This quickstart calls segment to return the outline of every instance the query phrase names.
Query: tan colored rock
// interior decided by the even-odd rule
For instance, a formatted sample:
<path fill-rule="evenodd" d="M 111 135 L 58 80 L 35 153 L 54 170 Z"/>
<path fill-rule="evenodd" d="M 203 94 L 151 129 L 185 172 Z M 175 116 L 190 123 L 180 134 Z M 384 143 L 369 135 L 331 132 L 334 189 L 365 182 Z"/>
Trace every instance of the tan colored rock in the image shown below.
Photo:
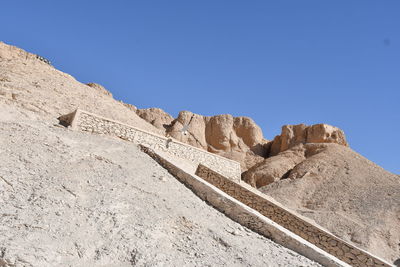
<path fill-rule="evenodd" d="M 263 157 L 258 155 L 251 151 L 244 152 L 236 151 L 230 151 L 226 152 L 222 151 L 216 151 L 212 153 L 214 153 L 219 155 L 236 161 L 240 163 L 242 172 L 261 162 L 266 158 Z"/>
<path fill-rule="evenodd" d="M 250 168 L 250 169 L 243 173 L 242 178 L 244 181 L 257 188 L 270 184 L 281 179 L 287 178 L 290 172 L 295 166 L 301 162 L 306 159 L 306 150 L 302 144 L 301 144 L 293 148 L 285 151 L 275 156 L 266 159 Z"/>
<path fill-rule="evenodd" d="M 137 109 L 136 112 L 138 116 L 150 123 L 157 128 L 162 130 L 165 131 L 174 119 L 171 115 L 159 108 L 149 108 L 145 109 Z"/>
<path fill-rule="evenodd" d="M 207 122 L 207 117 L 201 115 L 195 114 L 189 111 L 181 111 L 176 119 L 172 122 L 170 127 L 167 131 L 167 135 L 168 135 L 182 142 L 187 143 L 196 147 L 208 150 L 208 144 L 206 140 L 205 131 L 206 126 Z"/>
<path fill-rule="evenodd" d="M 112 98 L 112 94 L 101 85 L 96 83 L 87 83 L 86 85 L 92 88 L 93 88 L 103 94 L 107 96 L 111 96 Z"/>
<path fill-rule="evenodd" d="M 297 125 L 286 125 L 282 127 L 281 135 L 275 137 L 272 143 L 271 148 L 270 156 L 274 156 L 281 152 L 286 150 L 299 144 L 314 143 L 336 143 L 340 145 L 348 146 L 345 136 L 342 130 L 336 127 L 330 125 L 324 124 L 316 124 L 311 126 L 307 126 L 303 124 Z"/>
<path fill-rule="evenodd" d="M 176 139 L 189 144 L 240 162 L 243 170 L 247 169 L 256 163 L 262 161 L 268 149 L 264 146 L 267 142 L 263 137 L 260 127 L 256 125 L 252 119 L 245 117 L 236 117 L 226 114 L 209 117 L 200 115 L 187 111 L 182 111 L 167 130 L 167 134 Z"/>

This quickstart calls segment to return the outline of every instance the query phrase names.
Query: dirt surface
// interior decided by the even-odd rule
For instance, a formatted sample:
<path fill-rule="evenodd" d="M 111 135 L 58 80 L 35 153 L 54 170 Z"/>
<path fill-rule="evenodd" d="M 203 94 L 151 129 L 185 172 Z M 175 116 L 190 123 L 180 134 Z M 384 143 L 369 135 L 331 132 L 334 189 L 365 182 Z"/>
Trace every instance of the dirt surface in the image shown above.
<path fill-rule="evenodd" d="M 347 147 L 335 144 L 306 144 L 308 150 L 314 151 L 312 155 L 291 169 L 286 178 L 260 188 L 261 191 L 271 196 L 286 206 L 312 219 L 336 235 L 368 251 L 393 263 L 400 258 L 400 177 L 385 170 Z"/>
<path fill-rule="evenodd" d="M 309 260 L 237 224 L 202 201 L 155 162 L 132 144 L 121 140 L 71 131 L 57 125 L 57 120 L 40 120 L 36 113 L 20 110 L 14 106 L 6 105 L 0 98 L 0 266 L 319 266 Z"/>

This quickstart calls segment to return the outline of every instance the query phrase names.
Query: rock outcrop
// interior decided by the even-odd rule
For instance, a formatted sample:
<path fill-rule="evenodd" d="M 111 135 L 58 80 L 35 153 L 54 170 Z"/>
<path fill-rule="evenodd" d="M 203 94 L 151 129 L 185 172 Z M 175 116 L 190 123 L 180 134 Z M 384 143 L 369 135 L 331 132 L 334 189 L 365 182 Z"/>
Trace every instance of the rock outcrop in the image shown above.
<path fill-rule="evenodd" d="M 271 147 L 270 156 L 274 156 L 281 152 L 293 147 L 299 144 L 314 143 L 336 143 L 340 145 L 348 146 L 345 136 L 342 130 L 336 127 L 330 125 L 324 124 L 317 124 L 310 126 L 303 124 L 297 125 L 286 125 L 282 127 L 281 135 L 275 137 L 272 142 Z"/>
<path fill-rule="evenodd" d="M 291 170 L 298 164 L 306 159 L 305 155 L 306 150 L 305 146 L 301 144 L 293 148 L 285 151 L 275 156 L 270 157 L 259 163 L 255 165 L 242 174 L 242 179 L 254 187 L 259 188 L 285 178 L 289 175 Z"/>
<path fill-rule="evenodd" d="M 150 123 L 157 128 L 166 131 L 166 130 L 174 119 L 171 115 L 159 108 L 148 108 L 146 109 L 137 109 L 136 112 L 138 116 Z"/>
<path fill-rule="evenodd" d="M 247 117 L 234 117 L 231 115 L 219 115 L 210 117 L 198 115 L 188 111 L 182 111 L 176 119 L 171 124 L 166 133 L 178 140 L 206 150 L 240 162 L 242 170 L 246 170 L 258 162 L 262 161 L 266 155 L 267 151 L 266 147 L 267 141 L 263 137 L 262 131 L 258 125 L 251 119 Z"/>
<path fill-rule="evenodd" d="M 181 111 L 176 119 L 161 109 L 157 108 L 151 108 L 147 109 L 138 109 L 136 112 L 140 117 L 150 123 L 157 128 L 164 131 L 166 136 L 170 136 L 180 141 L 208 151 L 237 161 L 241 163 L 242 171 L 253 169 L 245 177 L 246 181 L 255 186 L 262 186 L 274 181 L 283 175 L 278 171 L 272 175 L 265 175 L 265 164 L 269 166 L 270 162 L 274 162 L 274 159 L 269 159 L 263 163 L 264 159 L 278 154 L 301 144 L 314 143 L 336 143 L 341 145 L 348 146 L 343 131 L 336 127 L 325 124 L 319 124 L 308 126 L 303 124 L 295 125 L 287 125 L 283 126 L 281 135 L 275 137 L 274 141 L 268 141 L 263 138 L 262 130 L 251 118 L 245 117 L 237 117 L 227 114 L 212 116 L 204 116 L 187 111 Z M 297 155 L 298 153 L 289 152 L 279 157 L 279 159 L 286 159 L 279 163 L 283 169 L 287 169 L 285 161 L 298 163 L 298 157 L 293 161 L 290 155 Z"/>
<path fill-rule="evenodd" d="M 166 135 L 174 138 L 180 141 L 205 150 L 237 161 L 241 163 L 242 170 L 246 170 L 255 164 L 262 161 L 267 155 L 268 151 L 268 141 L 264 139 L 261 128 L 251 119 L 247 117 L 235 117 L 227 114 L 208 117 L 193 113 L 189 111 L 181 111 L 176 119 L 161 109 L 157 108 L 150 108 L 148 109 L 138 109 L 136 114 L 159 129 L 164 130 Z"/>
<path fill-rule="evenodd" d="M 257 188 L 267 185 L 282 179 L 287 178 L 292 169 L 307 158 L 317 153 L 324 147 L 323 144 L 330 143 L 335 143 L 344 146 L 348 146 L 343 131 L 336 127 L 325 124 L 316 124 L 311 126 L 307 126 L 303 124 L 297 125 L 286 125 L 282 127 L 282 133 L 274 138 L 270 144 L 270 151 L 267 159 L 253 166 L 243 173 L 242 177 L 244 181 Z"/>

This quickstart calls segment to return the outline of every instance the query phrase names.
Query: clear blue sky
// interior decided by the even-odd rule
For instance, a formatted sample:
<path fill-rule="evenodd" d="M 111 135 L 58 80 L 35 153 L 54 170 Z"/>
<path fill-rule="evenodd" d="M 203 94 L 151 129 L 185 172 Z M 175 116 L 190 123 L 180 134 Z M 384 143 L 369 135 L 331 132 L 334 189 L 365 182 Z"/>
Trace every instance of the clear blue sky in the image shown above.
<path fill-rule="evenodd" d="M 79 81 L 100 83 L 112 92 L 116 98 L 140 107 L 160 107 L 175 116 L 182 109 L 206 115 L 227 113 L 251 117 L 262 127 L 265 137 L 271 139 L 279 133 L 282 125 L 303 123 L 311 124 L 324 122 L 343 128 L 352 148 L 388 170 L 400 174 L 400 0 L 350 0 L 235 1 L 231 0 L 169 1 L 46 1 L 2 1 L 0 20 L 0 37 L 2 41 L 41 55 L 51 60 L 55 67 L 76 77 Z"/>

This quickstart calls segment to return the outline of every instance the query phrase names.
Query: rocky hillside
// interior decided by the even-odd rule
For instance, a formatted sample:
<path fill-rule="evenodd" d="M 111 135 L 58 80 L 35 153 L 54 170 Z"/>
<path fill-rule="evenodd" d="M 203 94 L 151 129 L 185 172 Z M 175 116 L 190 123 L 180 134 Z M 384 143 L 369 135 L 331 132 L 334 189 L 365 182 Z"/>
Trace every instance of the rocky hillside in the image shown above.
<path fill-rule="evenodd" d="M 168 186 L 164 181 L 172 178 L 132 146 L 127 152 L 125 145 L 98 137 L 68 132 L 55 126 L 57 117 L 79 108 L 141 128 L 148 131 L 168 136 L 208 151 L 239 161 L 243 171 L 243 180 L 291 208 L 314 220 L 339 236 L 392 262 L 400 258 L 400 177 L 384 170 L 350 149 L 343 131 L 327 124 L 308 125 L 283 125 L 282 133 L 270 141 L 265 139 L 259 126 L 250 118 L 227 115 L 205 116 L 182 110 L 176 119 L 159 108 L 140 109 L 113 99 L 112 94 L 99 84 L 94 83 L 82 84 L 69 75 L 54 68 L 44 59 L 15 47 L 0 43 L 0 115 L 1 123 L 0 207 L 2 214 L 0 232 L 0 267 L 6 258 L 23 266 L 53 265 L 59 259 L 71 260 L 71 265 L 106 265 L 117 259 L 118 264 L 143 264 L 190 265 L 200 261 L 219 266 L 223 261 L 233 265 L 301 265 L 304 261 L 297 256 L 288 256 L 279 248 L 277 262 L 263 256 L 259 250 L 267 241 L 245 231 L 240 235 L 252 237 L 229 242 L 231 235 L 221 235 L 224 225 L 233 224 L 221 215 L 206 209 L 187 191 L 174 182 Z M 188 218 L 191 226 L 198 220 L 205 226 L 192 235 L 186 235 L 188 230 L 184 226 L 179 240 L 175 240 L 175 220 L 185 225 Z M 128 215 L 133 209 L 137 218 L 136 222 Z M 204 248 L 201 242 L 207 242 L 213 249 Z M 147 201 L 146 206 L 135 205 L 140 201 Z M 162 251 L 160 257 L 148 251 Z M 22 245 L 27 255 L 18 252 Z M 219 226 L 213 229 L 214 221 L 218 221 Z M 160 204 L 166 213 L 159 213 Z M 78 219 L 74 221 L 66 220 L 71 216 Z M 161 223 L 152 223 L 153 216 Z M 175 253 L 166 254 L 171 248 Z M 282 254 L 288 261 L 281 261 Z M 189 213 L 195 208 L 196 214 Z"/>
<path fill-rule="evenodd" d="M 149 131 L 163 134 L 160 130 L 140 118 L 136 113 L 136 107 L 114 100 L 111 94 L 103 87 L 94 83 L 83 84 L 79 82 L 71 76 L 56 69 L 44 61 L 39 57 L 16 47 L 5 44 L 0 41 L 0 94 L 7 102 L 37 113 L 46 118 L 52 118 L 69 113 L 78 107 L 85 110 L 132 125 L 136 126 Z"/>
<path fill-rule="evenodd" d="M 0 263 L 0 267 L 45 266 L 270 266 L 320 266 L 315 263 L 239 225 L 206 204 L 133 144 L 121 140 L 71 131 L 58 124 L 57 116 L 73 111 L 77 107 L 157 133 L 164 133 L 136 115 L 135 107 L 114 100 L 109 92 L 98 84 L 82 84 L 69 75 L 55 69 L 43 59 L 20 49 L 0 43 Z"/>
<path fill-rule="evenodd" d="M 165 134 L 174 138 L 180 141 L 205 150 L 240 162 L 242 170 L 246 170 L 255 164 L 263 160 L 268 151 L 267 145 L 268 141 L 264 139 L 261 129 L 251 118 L 245 117 L 234 117 L 228 114 L 208 117 L 197 114 L 187 111 L 180 112 L 177 118 L 173 119 L 173 117 L 160 109 L 153 108 L 149 109 L 137 109 L 138 115 L 158 128 L 165 131 Z"/>
<path fill-rule="evenodd" d="M 270 141 L 264 139 L 260 128 L 250 118 L 242 117 L 235 118 L 229 115 L 220 115 L 209 117 L 203 116 L 186 111 L 181 112 L 176 119 L 160 109 L 137 109 L 139 116 L 177 139 L 206 150 L 241 162 L 243 173 L 243 180 L 291 208 L 312 219 L 338 236 L 363 248 L 393 262 L 399 259 L 400 251 L 400 180 L 398 176 L 386 171 L 350 149 L 342 129 L 325 124 L 319 124 L 308 126 L 303 124 L 282 126 L 282 133 Z M 188 132 L 184 135 L 181 133 L 183 128 Z"/>
<path fill-rule="evenodd" d="M 67 130 L 59 125 L 56 119 L 45 119 L 36 112 L 20 108 L 12 103 L 5 103 L 4 98 L 0 98 L 0 267 L 103 266 L 259 266 L 320 266 L 315 263 L 239 225 L 205 203 L 133 144 L 121 140 Z"/>
<path fill-rule="evenodd" d="M 264 138 L 261 128 L 250 118 L 246 117 L 234 117 L 228 114 L 212 116 L 204 116 L 187 111 L 183 111 L 179 113 L 178 117 L 174 119 L 171 115 L 158 108 L 150 108 L 148 109 L 137 109 L 137 114 L 142 118 L 164 132 L 164 134 L 175 138 L 180 141 L 205 150 L 237 161 L 241 163 L 242 171 L 245 171 L 266 159 L 299 144 L 312 143 L 336 143 L 341 145 L 348 146 L 343 131 L 335 127 L 325 124 L 319 124 L 308 126 L 303 124 L 297 125 L 286 125 L 282 127 L 282 134 L 269 141 Z"/>
<path fill-rule="evenodd" d="M 306 143 L 297 145 L 266 159 L 243 174 L 243 179 L 264 193 L 271 196 L 286 206 L 314 220 L 319 224 L 338 236 L 354 244 L 393 262 L 400 258 L 400 177 L 390 173 L 345 146 L 332 143 Z"/>

